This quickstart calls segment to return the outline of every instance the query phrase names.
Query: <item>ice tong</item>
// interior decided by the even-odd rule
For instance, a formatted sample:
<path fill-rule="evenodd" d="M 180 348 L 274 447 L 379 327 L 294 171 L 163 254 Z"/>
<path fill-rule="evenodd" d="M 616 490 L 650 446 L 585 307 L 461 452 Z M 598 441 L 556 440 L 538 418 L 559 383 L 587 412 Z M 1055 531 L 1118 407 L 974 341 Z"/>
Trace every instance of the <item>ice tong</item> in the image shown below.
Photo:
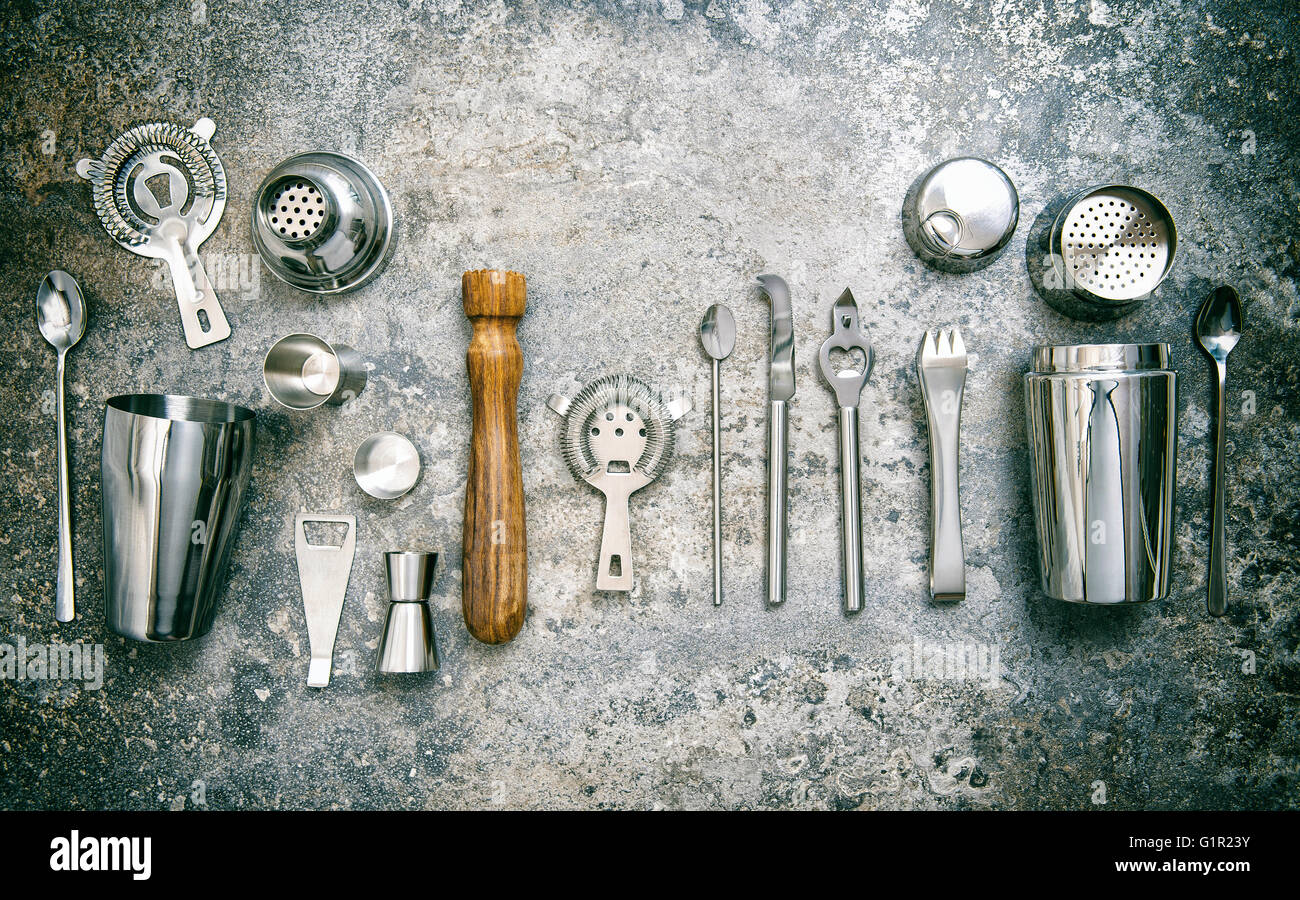
<path fill-rule="evenodd" d="M 959 328 L 928 330 L 923 337 L 918 353 L 916 367 L 927 414 L 931 465 L 931 513 L 930 590 L 935 602 L 961 601 L 965 598 L 964 555 L 960 518 L 958 456 L 960 414 L 967 368 L 967 356 Z"/>

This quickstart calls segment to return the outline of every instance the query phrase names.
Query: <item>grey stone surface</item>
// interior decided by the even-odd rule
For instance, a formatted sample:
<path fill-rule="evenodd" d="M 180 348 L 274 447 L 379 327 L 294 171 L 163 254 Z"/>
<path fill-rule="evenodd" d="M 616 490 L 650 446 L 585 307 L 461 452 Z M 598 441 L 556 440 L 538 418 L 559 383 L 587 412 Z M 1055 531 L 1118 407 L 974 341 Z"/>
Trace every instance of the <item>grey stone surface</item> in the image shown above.
<path fill-rule="evenodd" d="M 99 691 L 65 681 L 0 682 L 0 806 L 75 808 L 596 808 L 1179 808 L 1300 807 L 1297 628 L 1300 407 L 1296 11 L 1294 3 L 1088 2 L 698 3 L 225 2 L 6 6 L 0 60 L 0 361 L 0 638 L 106 644 L 107 678 Z M 1037 592 L 1020 381 L 1033 343 L 1169 340 L 1181 383 L 1175 580 L 1168 602 L 1123 610 L 1064 607 Z M 134 644 L 106 634 L 102 618 L 98 456 L 104 398 L 138 390 L 221 397 L 258 410 L 260 451 L 223 608 L 209 637 L 180 647 Z M 530 279 L 520 423 L 530 534 L 530 616 L 517 641 L 494 649 L 470 640 L 459 618 L 460 528 L 469 421 L 459 274 L 482 265 L 515 268 Z M 133 123 L 213 117 L 232 192 L 223 223 L 203 248 L 234 331 L 229 341 L 194 353 L 184 348 L 169 278 L 109 241 L 73 168 Z M 398 218 L 396 254 L 381 278 L 354 294 L 322 300 L 293 291 L 260 268 L 247 228 L 253 189 L 280 158 L 314 147 L 354 152 L 385 180 Z M 1068 321 L 1036 299 L 1025 271 L 1025 237 L 1038 211 L 1067 192 L 1110 179 L 1143 185 L 1171 206 L 1184 240 L 1173 275 L 1139 314 L 1104 326 Z M 619 369 L 692 396 L 672 471 L 632 501 L 638 588 L 629 598 L 593 591 L 601 498 L 568 475 L 545 397 Z M 960 323 L 973 356 L 964 409 L 963 494 L 970 594 L 962 605 L 936 608 L 926 598 L 928 462 L 912 357 L 924 327 Z M 1023 223 L 1006 255 L 983 273 L 948 277 L 923 268 L 904 244 L 897 213 L 907 185 L 931 162 L 964 152 L 998 160 L 1020 188 Z M 852 621 L 840 615 L 835 413 L 813 367 L 831 300 L 851 285 L 879 355 L 862 407 L 868 610 Z M 798 390 L 792 413 L 790 600 L 777 611 L 763 608 L 766 307 L 752 280 L 761 271 L 784 273 L 794 289 Z M 91 328 L 69 361 L 79 618 L 54 623 L 53 355 L 34 329 L 34 290 L 51 267 L 76 274 L 92 302 Z M 1211 372 L 1189 329 L 1198 302 L 1217 282 L 1237 283 L 1247 303 L 1248 335 L 1231 358 L 1230 614 L 1220 621 L 1205 614 Z M 356 512 L 360 536 L 329 689 L 306 689 L 307 639 L 292 549 L 292 517 L 302 510 Z M 384 604 L 380 552 L 405 545 L 443 551 L 435 611 L 445 667 L 427 680 L 380 680 L 370 673 Z M 299 329 L 356 346 L 373 366 L 369 388 L 353 406 L 298 415 L 273 406 L 261 383 L 260 358 L 277 337 Z M 726 301 L 738 318 L 738 350 L 724 366 L 726 604 L 710 606 L 708 372 L 695 332 L 705 306 Z M 417 489 L 394 505 L 368 499 L 351 482 L 350 455 L 364 435 L 387 428 L 413 437 L 426 465 Z M 997 654 L 1001 675 L 985 681 L 903 666 L 914 642 Z"/>

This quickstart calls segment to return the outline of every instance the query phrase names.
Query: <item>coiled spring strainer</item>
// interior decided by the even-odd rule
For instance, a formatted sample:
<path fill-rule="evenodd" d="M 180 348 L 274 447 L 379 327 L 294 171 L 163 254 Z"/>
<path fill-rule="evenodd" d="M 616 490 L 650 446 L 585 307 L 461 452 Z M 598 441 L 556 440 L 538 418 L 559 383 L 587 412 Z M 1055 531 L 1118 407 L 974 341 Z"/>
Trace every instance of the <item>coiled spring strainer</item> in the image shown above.
<path fill-rule="evenodd" d="M 549 397 L 548 406 L 565 418 L 561 440 L 562 453 L 575 477 L 592 485 L 606 495 L 606 509 L 596 586 L 598 590 L 631 591 L 633 587 L 629 509 L 629 496 L 662 474 L 671 460 L 674 442 L 674 423 L 692 407 L 684 397 L 668 400 L 643 382 L 628 375 L 612 375 L 586 385 L 571 401 L 558 394 Z"/>
<path fill-rule="evenodd" d="M 79 176 L 91 182 L 95 211 L 106 230 L 123 247 L 141 256 L 164 260 L 168 264 L 179 305 L 185 339 L 190 349 L 205 346 L 229 337 L 230 327 L 198 255 L 198 247 L 215 229 L 226 206 L 227 186 L 224 168 L 209 142 L 217 127 L 211 119 L 201 117 L 192 129 L 169 123 L 150 123 L 132 128 L 114 140 L 99 160 L 83 159 L 75 167 Z"/>

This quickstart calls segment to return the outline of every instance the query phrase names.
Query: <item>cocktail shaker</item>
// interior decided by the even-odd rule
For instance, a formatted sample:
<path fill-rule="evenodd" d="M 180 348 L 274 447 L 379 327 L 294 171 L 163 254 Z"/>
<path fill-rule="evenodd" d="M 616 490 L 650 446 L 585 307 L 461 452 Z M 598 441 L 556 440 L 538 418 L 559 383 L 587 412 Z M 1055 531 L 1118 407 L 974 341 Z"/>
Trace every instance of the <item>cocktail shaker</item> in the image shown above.
<path fill-rule="evenodd" d="M 1169 370 L 1169 345 L 1162 343 L 1138 344 L 1039 346 L 1033 352 L 1033 370 L 1024 377 L 1033 498 L 1042 589 L 1049 597 L 1070 602 L 1107 605 L 1162 599 L 1168 595 L 1176 452 L 1176 374 Z"/>
<path fill-rule="evenodd" d="M 212 627 L 248 490 L 253 460 L 255 415 L 251 410 L 223 402 L 182 396 L 137 394 L 112 397 L 106 402 L 101 459 L 105 610 L 109 630 L 131 639 L 155 642 L 187 640 L 205 635 Z"/>

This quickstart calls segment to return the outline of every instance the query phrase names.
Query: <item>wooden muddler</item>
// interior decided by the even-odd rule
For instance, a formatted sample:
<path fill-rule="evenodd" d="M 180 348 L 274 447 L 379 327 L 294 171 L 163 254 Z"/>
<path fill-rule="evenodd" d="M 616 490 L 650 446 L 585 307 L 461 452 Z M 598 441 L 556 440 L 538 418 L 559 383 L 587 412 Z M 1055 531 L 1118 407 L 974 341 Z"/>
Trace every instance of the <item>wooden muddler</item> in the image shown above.
<path fill-rule="evenodd" d="M 491 644 L 510 642 L 522 627 L 527 604 L 527 558 L 524 498 L 517 431 L 517 396 L 523 369 L 523 355 L 516 337 L 516 326 L 526 309 L 526 285 L 524 275 L 509 271 L 483 270 L 465 272 L 462 277 L 463 308 L 474 329 L 466 357 L 472 400 L 472 430 L 464 515 L 462 593 L 463 611 L 468 631 L 478 640 Z"/>

